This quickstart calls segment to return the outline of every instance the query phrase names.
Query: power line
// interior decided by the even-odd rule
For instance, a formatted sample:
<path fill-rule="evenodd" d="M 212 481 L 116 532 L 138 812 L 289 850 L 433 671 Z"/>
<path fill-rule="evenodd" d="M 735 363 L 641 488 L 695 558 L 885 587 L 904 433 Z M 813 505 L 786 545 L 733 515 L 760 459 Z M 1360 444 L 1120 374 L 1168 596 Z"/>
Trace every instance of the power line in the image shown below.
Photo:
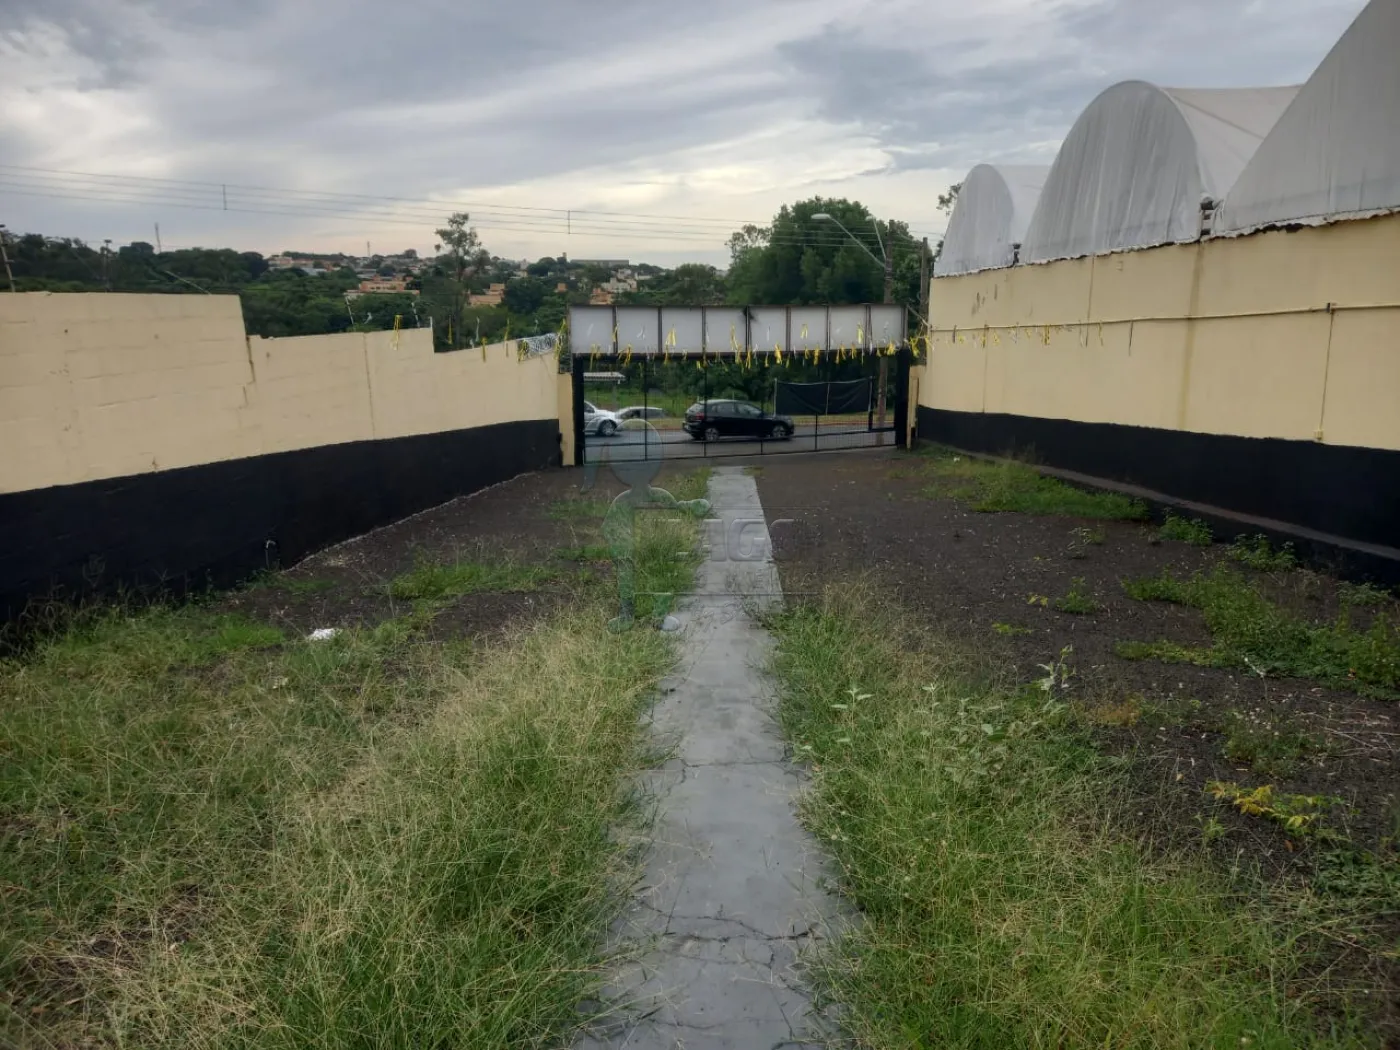
<path fill-rule="evenodd" d="M 733 224 L 760 225 L 746 221 L 576 209 L 564 209 L 349 194 L 122 175 L 106 175 L 0 164 L 0 189 L 23 195 L 252 213 L 353 217 L 362 221 L 435 223 L 442 220 L 442 208 L 463 207 L 474 209 L 474 219 L 480 227 L 523 231 L 576 233 L 598 236 L 620 233 L 631 235 L 657 234 L 669 239 L 706 240 L 735 233 Z M 807 237 L 806 241 L 837 243 L 841 238 Z"/>

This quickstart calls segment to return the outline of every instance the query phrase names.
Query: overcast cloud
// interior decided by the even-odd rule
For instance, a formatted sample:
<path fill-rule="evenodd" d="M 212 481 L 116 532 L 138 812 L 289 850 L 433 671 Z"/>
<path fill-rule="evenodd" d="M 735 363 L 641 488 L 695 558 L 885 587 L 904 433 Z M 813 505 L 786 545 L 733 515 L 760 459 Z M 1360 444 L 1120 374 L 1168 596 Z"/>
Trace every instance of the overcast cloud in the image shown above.
<path fill-rule="evenodd" d="M 201 189 L 154 182 L 139 194 L 115 185 L 62 192 L 108 200 L 57 199 L 14 191 L 55 192 L 55 179 L 0 169 L 0 220 L 12 230 L 115 240 L 150 239 L 156 221 L 167 245 L 227 245 L 254 250 L 431 248 L 436 205 L 374 222 L 344 203 L 311 210 L 264 193 L 270 215 L 177 206 L 214 203 L 219 184 L 474 203 L 485 243 L 499 254 L 630 257 L 670 264 L 688 259 L 724 262 L 724 232 L 739 220 L 766 221 L 780 204 L 818 193 L 855 198 L 932 236 L 942 227 L 935 196 L 980 161 L 1049 162 L 1075 116 L 1103 87 L 1128 77 L 1185 87 L 1285 84 L 1304 80 L 1363 5 L 1362 0 L 711 0 L 704 5 L 621 0 L 598 6 L 571 0 L 413 0 L 399 3 L 304 0 L 0 0 L 0 164 L 210 183 Z M 505 210 L 506 206 L 676 216 L 655 221 Z"/>

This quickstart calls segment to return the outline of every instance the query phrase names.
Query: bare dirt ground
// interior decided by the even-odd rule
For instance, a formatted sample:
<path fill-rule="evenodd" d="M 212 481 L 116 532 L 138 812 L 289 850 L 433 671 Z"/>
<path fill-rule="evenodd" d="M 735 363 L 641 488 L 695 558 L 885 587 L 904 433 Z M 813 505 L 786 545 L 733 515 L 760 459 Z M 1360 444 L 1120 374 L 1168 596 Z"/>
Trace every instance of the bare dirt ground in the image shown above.
<path fill-rule="evenodd" d="M 608 572 L 607 562 L 578 556 L 581 549 L 597 544 L 601 513 L 592 512 L 619 490 L 616 482 L 603 471 L 594 490 L 582 492 L 583 471 L 554 470 L 524 475 L 475 494 L 462 497 L 323 551 L 268 579 L 222 597 L 217 606 L 281 627 L 292 634 L 305 634 L 319 628 L 372 625 L 409 612 L 413 603 L 390 594 L 390 582 L 419 565 L 473 562 L 544 568 L 556 577 L 528 590 L 490 589 L 457 596 L 433 618 L 432 632 L 452 637 L 482 637 L 539 616 L 564 599 L 583 574 Z"/>
<path fill-rule="evenodd" d="M 1400 830 L 1400 709 L 1394 699 L 1373 699 L 1306 679 L 1266 677 L 1247 671 L 1122 658 L 1114 652 L 1116 642 L 1168 640 L 1186 646 L 1210 646 L 1211 636 L 1197 608 L 1129 598 L 1121 581 L 1158 575 L 1165 568 L 1183 577 L 1226 560 L 1223 545 L 1203 548 L 1160 538 L 1156 525 L 1010 513 L 979 513 L 952 499 L 931 496 L 918 456 L 890 451 L 764 460 L 758 483 L 786 593 L 800 597 L 834 581 L 865 575 L 911 615 L 990 654 L 1013 681 L 1030 682 L 1068 646 L 1074 675 L 1071 693 L 1088 716 L 1103 750 L 1128 759 L 1144 832 L 1165 849 L 1201 842 L 1225 869 L 1248 870 L 1277 885 L 1318 888 L 1328 879 L 1347 895 L 1345 858 L 1366 853 L 1373 862 L 1358 893 L 1377 892 L 1390 903 L 1367 904 L 1359 926 L 1339 938 L 1365 947 L 1353 964 L 1388 1002 L 1379 1012 L 1390 1039 L 1400 1039 L 1400 978 L 1394 849 Z M 1319 842 L 1291 834 L 1278 822 L 1245 815 L 1207 790 L 1215 782 L 1271 787 L 1279 794 L 1327 797 L 1329 831 L 1338 837 Z M 1341 607 L 1339 580 L 1302 569 L 1278 573 L 1249 573 L 1273 601 L 1311 623 L 1333 623 Z M 1055 602 L 1073 590 L 1088 597 L 1097 610 L 1077 615 L 1055 609 Z M 1354 610 L 1362 619 L 1400 612 L 1393 597 L 1379 609 Z"/>

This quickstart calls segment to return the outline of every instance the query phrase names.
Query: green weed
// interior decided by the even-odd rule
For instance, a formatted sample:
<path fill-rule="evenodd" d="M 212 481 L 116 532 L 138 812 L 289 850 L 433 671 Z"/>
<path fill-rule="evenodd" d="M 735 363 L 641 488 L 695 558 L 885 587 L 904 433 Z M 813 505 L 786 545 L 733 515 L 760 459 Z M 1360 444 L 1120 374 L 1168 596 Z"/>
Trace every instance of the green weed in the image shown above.
<path fill-rule="evenodd" d="M 1309 796 L 1279 792 L 1271 785 L 1266 784 L 1253 789 L 1245 788 L 1233 783 L 1216 781 L 1207 785 L 1206 790 L 1215 799 L 1228 802 L 1244 815 L 1259 817 L 1278 824 L 1289 833 L 1301 838 L 1319 834 L 1322 829 L 1322 821 L 1330 807 L 1336 804 L 1337 800 L 1324 796 Z"/>
<path fill-rule="evenodd" d="M 1124 582 L 1125 591 L 1135 599 L 1175 602 L 1200 609 L 1214 642 L 1209 650 L 1192 649 L 1165 642 L 1129 642 L 1116 645 L 1117 654 L 1132 659 L 1151 658 L 1219 667 L 1242 667 L 1257 674 L 1311 679 L 1346 688 L 1392 695 L 1400 688 L 1400 631 L 1382 614 L 1377 614 L 1365 632 L 1354 629 L 1345 614 L 1334 624 L 1314 626 L 1275 606 L 1253 582 L 1235 570 L 1220 566 L 1208 574 L 1200 573 L 1183 580 L 1166 571 L 1156 577 Z"/>
<path fill-rule="evenodd" d="M 605 499 L 585 498 L 572 498 L 554 501 L 550 506 L 549 517 L 556 520 L 603 519 L 608 511 L 611 502 Z"/>
<path fill-rule="evenodd" d="M 443 564 L 422 561 L 412 570 L 393 579 L 388 586 L 391 597 L 402 600 L 439 600 L 482 591 L 528 591 L 537 589 L 555 576 L 547 567 L 503 562 L 484 563 L 468 561 Z"/>
<path fill-rule="evenodd" d="M 575 562 L 586 562 L 609 561 L 612 557 L 610 548 L 605 545 L 586 545 L 574 547 L 556 549 L 555 556 L 563 560 Z"/>
<path fill-rule="evenodd" d="M 1391 601 L 1395 596 L 1385 589 L 1369 583 L 1355 584 L 1341 581 L 1338 586 L 1338 596 L 1342 604 L 1354 607 L 1372 607 L 1384 605 Z"/>
<path fill-rule="evenodd" d="M 1195 546 L 1208 547 L 1213 543 L 1213 532 L 1207 523 L 1199 519 L 1188 520 L 1174 514 L 1168 514 L 1165 521 L 1159 530 L 1159 536 L 1163 539 L 1184 542 Z"/>
<path fill-rule="evenodd" d="M 883 615 L 872 595 L 847 593 L 776 616 L 782 725 L 797 752 L 811 759 L 812 786 L 802 809 L 805 822 L 833 853 L 844 892 L 861 911 L 862 921 L 814 959 L 812 971 L 824 993 L 839 1003 L 853 1042 L 863 1046 L 964 1048 L 1150 1046 L 1155 1048 L 1345 1046 L 1347 1039 L 1316 1034 L 1298 948 L 1276 936 L 1271 922 L 1237 906 L 1230 891 L 1189 858 L 1148 853 L 1132 835 L 1116 833 L 1117 767 L 1096 755 L 1064 708 L 1065 660 L 1051 661 L 1051 689 L 989 687 L 965 655 L 943 641 L 900 631 L 896 617 Z"/>
<path fill-rule="evenodd" d="M 1033 633 L 1032 629 L 1005 623 L 998 622 L 992 625 L 993 631 L 1001 636 L 1008 637 L 1029 635 Z"/>
<path fill-rule="evenodd" d="M 1228 556 L 1254 570 L 1269 572 L 1285 572 L 1297 567 L 1298 561 L 1292 544 L 1288 543 L 1278 550 L 1274 550 L 1267 537 L 1261 534 L 1253 536 L 1240 536 L 1227 549 Z"/>
<path fill-rule="evenodd" d="M 980 512 L 1017 512 L 1039 515 L 1055 515 L 1113 520 L 1141 520 L 1147 517 L 1147 508 L 1139 501 L 1115 493 L 1086 491 L 1039 473 L 1033 467 L 1018 462 L 985 460 L 940 450 L 928 454 L 928 475 L 934 480 L 924 491 L 926 496 L 958 499 Z"/>
<path fill-rule="evenodd" d="M 1226 712 L 1223 724 L 1225 754 L 1233 762 L 1248 764 L 1255 773 L 1268 777 L 1282 777 L 1291 774 L 1300 760 L 1323 750 L 1323 741 L 1294 724 L 1286 715 L 1269 711 L 1248 713 L 1233 709 Z"/>
<path fill-rule="evenodd" d="M 1072 540 L 1067 552 L 1068 556 L 1072 559 L 1082 559 L 1087 557 L 1089 547 L 1103 545 L 1106 539 L 1105 532 L 1101 529 L 1094 529 L 1081 526 L 1071 530 Z"/>
<path fill-rule="evenodd" d="M 1066 594 L 1055 600 L 1054 608 L 1059 611 L 1070 614 L 1079 615 L 1087 615 L 1095 613 L 1100 610 L 1100 605 L 1087 591 L 1084 578 L 1080 577 L 1073 579 L 1071 586 Z"/>

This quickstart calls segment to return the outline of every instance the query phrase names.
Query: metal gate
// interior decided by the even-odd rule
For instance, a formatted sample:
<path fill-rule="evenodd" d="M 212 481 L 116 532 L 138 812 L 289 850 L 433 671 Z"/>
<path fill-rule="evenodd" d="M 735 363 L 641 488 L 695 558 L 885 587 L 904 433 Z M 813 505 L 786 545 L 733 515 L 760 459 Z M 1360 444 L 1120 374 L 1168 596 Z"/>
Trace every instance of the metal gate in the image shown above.
<path fill-rule="evenodd" d="M 891 353 L 811 354 L 786 358 L 740 352 L 666 360 L 652 355 L 594 354 L 572 358 L 576 465 L 607 459 L 756 456 L 769 454 L 904 445 L 907 433 L 907 398 L 911 352 L 901 345 Z"/>

